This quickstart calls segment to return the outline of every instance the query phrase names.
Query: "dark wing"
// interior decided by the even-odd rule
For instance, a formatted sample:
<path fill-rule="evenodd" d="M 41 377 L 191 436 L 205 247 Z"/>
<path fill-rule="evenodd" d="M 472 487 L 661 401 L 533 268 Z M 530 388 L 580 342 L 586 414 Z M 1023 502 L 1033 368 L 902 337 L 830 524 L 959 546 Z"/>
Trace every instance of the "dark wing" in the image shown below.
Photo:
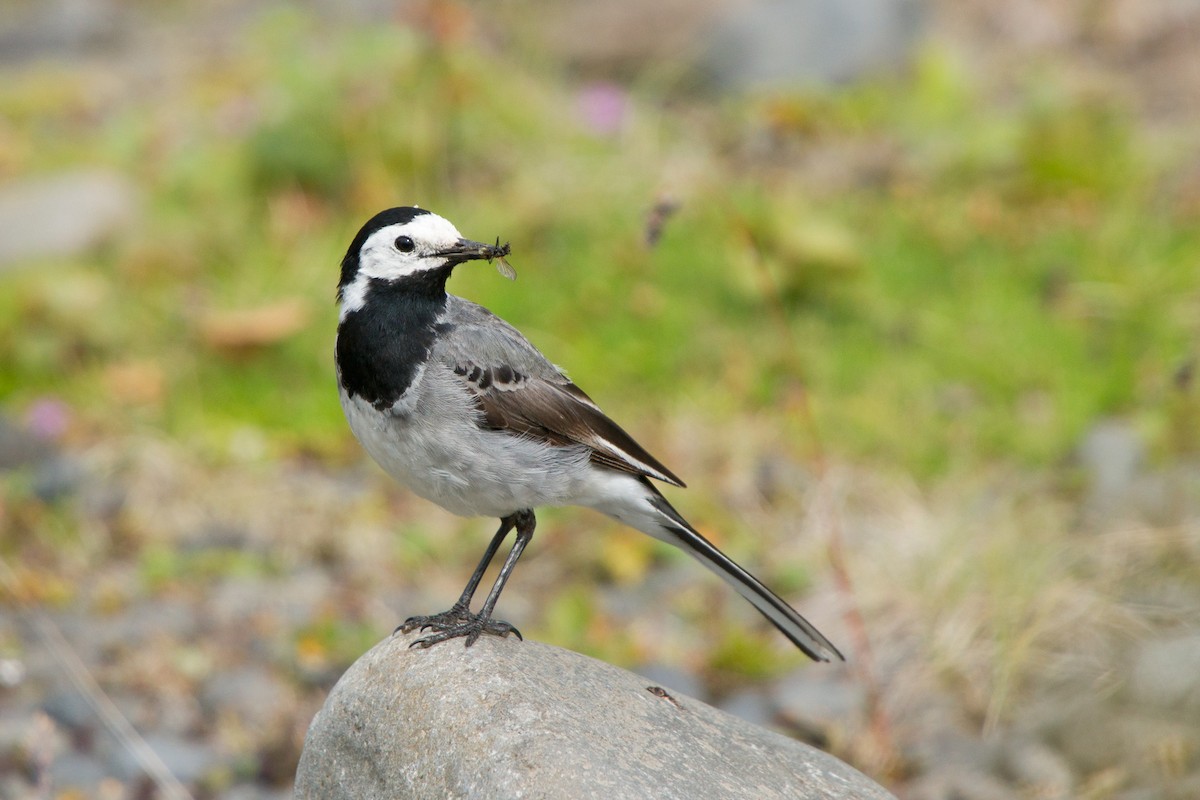
<path fill-rule="evenodd" d="M 452 297 L 446 328 L 432 354 L 459 376 L 481 410 L 483 424 L 492 429 L 505 430 L 556 445 L 581 444 L 591 449 L 591 461 L 610 468 L 684 487 L 683 482 L 600 410 L 596 404 L 553 365 L 516 330 L 480 306 Z"/>

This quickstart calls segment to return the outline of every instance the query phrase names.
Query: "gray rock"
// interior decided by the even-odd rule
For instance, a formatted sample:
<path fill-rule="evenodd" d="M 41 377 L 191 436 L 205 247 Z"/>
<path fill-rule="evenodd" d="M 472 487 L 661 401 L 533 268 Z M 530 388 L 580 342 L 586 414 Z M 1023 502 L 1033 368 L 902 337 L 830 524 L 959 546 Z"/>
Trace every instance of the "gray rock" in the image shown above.
<path fill-rule="evenodd" d="M 1017 735 L 1004 744 L 1003 762 L 1006 773 L 1025 789 L 1027 793 L 1046 800 L 1063 800 L 1075 796 L 1075 778 L 1067 761 L 1060 754 L 1035 739 Z"/>
<path fill-rule="evenodd" d="M 1141 518 L 1158 527 L 1179 527 L 1186 546 L 1190 547 L 1193 556 L 1200 557 L 1200 527 L 1195 523 L 1200 522 L 1200 464 L 1193 462 L 1185 462 L 1170 465 L 1156 472 L 1144 475 L 1137 481 L 1132 489 L 1133 499 Z"/>
<path fill-rule="evenodd" d="M 42 258 L 73 256 L 87 251 L 129 224 L 135 216 L 137 203 L 135 190 L 130 182 L 117 172 L 95 169 L 67 173 L 0 186 L 0 269 L 16 263 Z"/>
<path fill-rule="evenodd" d="M 110 776 L 104 766 L 93 756 L 83 753 L 69 751 L 55 757 L 51 764 L 50 770 L 51 784 L 57 793 L 64 793 L 72 788 L 76 791 L 91 789 Z"/>
<path fill-rule="evenodd" d="M 142 647 L 148 638 L 171 637 L 181 641 L 192 641 L 201 633 L 200 626 L 206 621 L 198 617 L 189 599 L 173 598 L 156 598 L 151 602 L 141 602 L 111 614 L 96 614 L 79 610 L 72 610 L 55 615 L 54 620 L 83 657 L 98 659 L 115 653 Z"/>
<path fill-rule="evenodd" d="M 4 471 L 41 464 L 55 457 L 57 453 L 55 446 L 48 440 L 32 433 L 0 416 L 0 471 Z"/>
<path fill-rule="evenodd" d="M 41 710 L 70 735 L 76 737 L 87 734 L 100 724 L 95 713 L 85 697 L 72 687 L 49 694 L 41 703 Z"/>
<path fill-rule="evenodd" d="M 733 3 L 712 30 L 703 69 L 718 86 L 740 89 L 849 81 L 868 73 L 901 65 L 907 59 L 925 26 L 924 0 L 755 0 L 749 3 Z"/>
<path fill-rule="evenodd" d="M 1024 796 L 1019 791 L 1010 788 L 996 778 L 984 773 L 961 772 L 953 770 L 936 770 L 912 782 L 905 790 L 906 800 L 1021 800 Z"/>
<path fill-rule="evenodd" d="M 814 731 L 845 730 L 858 728 L 866 718 L 866 695 L 862 686 L 853 680 L 845 670 L 833 669 L 815 669 L 804 667 L 779 680 L 771 689 L 771 699 L 780 714 L 793 723 Z"/>
<path fill-rule="evenodd" d="M 201 705 L 210 716 L 215 717 L 223 712 L 233 714 L 245 724 L 258 728 L 266 728 L 283 718 L 294 705 L 295 699 L 281 679 L 262 667 L 247 666 L 228 670 L 217 670 L 204 686 L 200 694 Z"/>
<path fill-rule="evenodd" d="M 1145 457 L 1145 446 L 1139 433 L 1129 424 L 1121 420 L 1109 419 L 1098 422 L 1087 432 L 1079 446 L 1077 454 L 1081 466 L 1088 476 L 1089 486 L 1084 509 L 1091 518 L 1099 520 L 1127 508 L 1133 487 L 1143 468 Z"/>
<path fill-rule="evenodd" d="M 116 44 L 120 34 L 120 10 L 112 0 L 43 0 L 36 2 L 15 2 L 8 0 L 5 14 L 0 26 L 0 61 L 21 61 L 53 55 L 79 54 L 93 50 L 98 46 Z"/>
<path fill-rule="evenodd" d="M 468 650 L 455 641 L 426 650 L 408 649 L 415 636 L 392 636 L 355 662 L 334 688 L 309 729 L 296 778 L 296 798 L 534 797 L 675 798 L 857 798 L 891 798 L 888 792 L 836 758 L 801 743 L 748 724 L 683 695 L 660 696 L 647 690 L 647 679 L 601 662 L 540 643 L 485 637 Z"/>
<path fill-rule="evenodd" d="M 38 797 L 38 788 L 34 787 L 25 777 L 16 770 L 7 770 L 6 773 L 0 773 L 0 798 L 15 798 L 21 800 Z"/>
<path fill-rule="evenodd" d="M 292 790 L 254 784 L 241 784 L 230 788 L 221 793 L 221 800 L 289 800 L 292 796 Z"/>
<path fill-rule="evenodd" d="M 257 614 L 271 615 L 284 624 L 297 627 L 307 624 L 316 616 L 322 603 L 328 602 L 334 591 L 334 583 L 327 573 L 315 568 L 308 567 L 277 580 L 265 580 L 256 576 L 232 576 L 211 587 L 208 593 L 206 615 L 214 625 L 221 627 L 238 627 L 245 618 L 247 608 L 254 608 Z"/>
<path fill-rule="evenodd" d="M 667 70 L 690 83 L 703 83 L 722 89 L 739 90 L 845 81 L 904 64 L 927 27 L 929 0 L 660 0 L 651 4 L 637 0 L 610 0 L 600 3 L 577 0 L 564 0 L 548 5 L 531 29 L 540 46 L 588 75 L 619 79 Z"/>
<path fill-rule="evenodd" d="M 752 724 L 764 727 L 772 727 L 775 722 L 775 715 L 773 705 L 761 690 L 747 689 L 733 693 L 724 699 L 717 705 L 721 710 Z"/>
<path fill-rule="evenodd" d="M 0 690 L 14 688 L 21 684 L 25 679 L 27 675 L 27 670 L 23 661 L 16 658 L 0 658 Z"/>
<path fill-rule="evenodd" d="M 225 760 L 211 745 L 171 735 L 153 732 L 145 735 L 145 741 L 166 767 L 169 772 L 184 784 L 194 784 L 223 768 Z M 109 755 L 109 767 L 113 775 L 126 782 L 140 780 L 145 774 L 145 770 L 135 754 L 126 748 L 113 746 Z"/>
<path fill-rule="evenodd" d="M 1162 774 L 1162 754 L 1170 752 L 1191 753 L 1200 752 L 1200 729 L 1196 725 L 1194 711 L 1190 716 L 1181 714 L 1179 719 L 1171 719 L 1162 714 L 1148 714 L 1144 709 L 1128 706 L 1111 707 L 1095 704 L 1064 712 L 1050 743 L 1061 751 L 1078 773 L 1087 774 L 1119 766 L 1130 786 L 1149 785 L 1159 780 Z"/>
<path fill-rule="evenodd" d="M 970 776 L 993 776 L 1001 765 L 996 744 L 981 738 L 963 726 L 950 724 L 948 720 L 943 720 L 943 726 L 932 730 L 922 730 L 914 742 L 909 743 L 909 756 L 922 772 L 928 777 L 940 779 L 932 782 L 932 786 L 944 785 L 949 787 L 950 796 L 954 796 L 955 788 Z"/>
<path fill-rule="evenodd" d="M 6 707 L 0 711 L 0 763 L 14 763 L 19 760 L 18 753 L 27 749 L 32 717 L 32 709 L 20 706 L 14 702 L 9 704 L 6 696 Z M 0 799 L 7 796 L 0 790 Z"/>
<path fill-rule="evenodd" d="M 1113 796 L 1113 800 L 1163 800 L 1163 794 L 1158 788 L 1139 788 L 1122 792 Z"/>
<path fill-rule="evenodd" d="M 1136 654 L 1128 689 L 1131 699 L 1136 705 L 1164 711 L 1200 715 L 1200 634 L 1191 633 L 1183 635 L 1145 642 Z"/>
<path fill-rule="evenodd" d="M 75 492 L 85 480 L 86 472 L 83 466 L 78 460 L 64 455 L 44 461 L 35 471 L 32 483 L 32 488 L 37 497 L 44 502 L 51 503 L 61 500 Z"/>

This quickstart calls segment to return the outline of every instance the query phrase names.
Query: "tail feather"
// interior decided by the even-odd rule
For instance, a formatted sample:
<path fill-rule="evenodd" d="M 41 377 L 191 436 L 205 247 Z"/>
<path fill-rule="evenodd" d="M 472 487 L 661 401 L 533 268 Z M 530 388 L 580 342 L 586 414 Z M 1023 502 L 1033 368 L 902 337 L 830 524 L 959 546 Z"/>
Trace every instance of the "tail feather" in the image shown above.
<path fill-rule="evenodd" d="M 651 505 L 666 518 L 660 523 L 669 535 L 663 537 L 691 555 L 729 584 L 747 600 L 803 652 L 815 661 L 846 660 L 840 651 L 808 621 L 760 581 L 728 557 L 693 528 L 669 503 L 662 495 L 647 482 L 651 489 Z"/>

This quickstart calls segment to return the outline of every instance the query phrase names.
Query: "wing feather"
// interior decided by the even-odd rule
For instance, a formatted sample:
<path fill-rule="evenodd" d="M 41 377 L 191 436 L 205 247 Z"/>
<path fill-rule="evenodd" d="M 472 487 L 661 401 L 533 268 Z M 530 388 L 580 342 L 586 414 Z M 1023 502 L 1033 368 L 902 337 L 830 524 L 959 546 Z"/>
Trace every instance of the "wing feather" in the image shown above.
<path fill-rule="evenodd" d="M 684 487 L 683 482 L 600 410 L 598 406 L 516 330 L 478 305 L 453 297 L 443 332 L 432 354 L 458 376 L 481 410 L 481 425 L 539 439 L 553 445 L 582 444 L 590 449 L 593 462 L 610 468 Z"/>

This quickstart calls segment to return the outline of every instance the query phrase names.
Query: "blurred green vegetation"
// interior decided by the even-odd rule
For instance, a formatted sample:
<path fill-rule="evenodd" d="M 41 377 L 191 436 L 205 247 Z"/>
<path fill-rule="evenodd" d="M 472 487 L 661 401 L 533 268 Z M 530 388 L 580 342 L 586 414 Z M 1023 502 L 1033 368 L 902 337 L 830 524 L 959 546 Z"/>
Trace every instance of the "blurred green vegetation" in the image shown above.
<path fill-rule="evenodd" d="M 333 287 L 344 247 L 363 220 L 383 206 L 416 203 L 444 214 L 471 237 L 511 239 L 519 281 L 510 285 L 486 268 L 460 270 L 452 290 L 485 304 L 520 327 L 594 396 L 653 444 L 654 422 L 685 406 L 713 419 L 751 412 L 787 418 L 789 391 L 805 386 L 823 449 L 927 476 L 999 460 L 1046 466 L 1065 456 L 1091 421 L 1108 414 L 1132 415 L 1169 453 L 1197 404 L 1176 402 L 1172 375 L 1194 355 L 1200 321 L 1200 233 L 1196 211 L 1171 193 L 1167 179 L 1183 154 L 1179 142 L 1147 131 L 1111 98 L 1071 94 L 1047 75 L 1030 75 L 1026 90 L 999 107 L 945 54 L 928 51 L 909 72 L 843 89 L 774 94 L 713 103 L 634 87 L 614 131 L 588 128 L 576 89 L 493 49 L 395 27 L 330 32 L 300 13 L 275 15 L 180 91 L 101 104 L 86 73 L 34 68 L 0 87 L 8 174 L 33 174 L 81 164 L 107 164 L 132 177 L 145 193 L 143 225 L 93 255 L 4 275 L 0 301 L 0 395 L 17 410 L 45 394 L 61 397 L 101 430 L 158 429 L 219 461 L 253 430 L 271 454 L 356 457 L 332 387 Z M 647 215 L 664 192 L 681 204 L 654 249 L 642 242 Z M 263 341 L 236 342 L 215 333 L 228 318 L 267 325 Z M 815 159 L 833 179 L 816 180 L 805 159 Z"/>

